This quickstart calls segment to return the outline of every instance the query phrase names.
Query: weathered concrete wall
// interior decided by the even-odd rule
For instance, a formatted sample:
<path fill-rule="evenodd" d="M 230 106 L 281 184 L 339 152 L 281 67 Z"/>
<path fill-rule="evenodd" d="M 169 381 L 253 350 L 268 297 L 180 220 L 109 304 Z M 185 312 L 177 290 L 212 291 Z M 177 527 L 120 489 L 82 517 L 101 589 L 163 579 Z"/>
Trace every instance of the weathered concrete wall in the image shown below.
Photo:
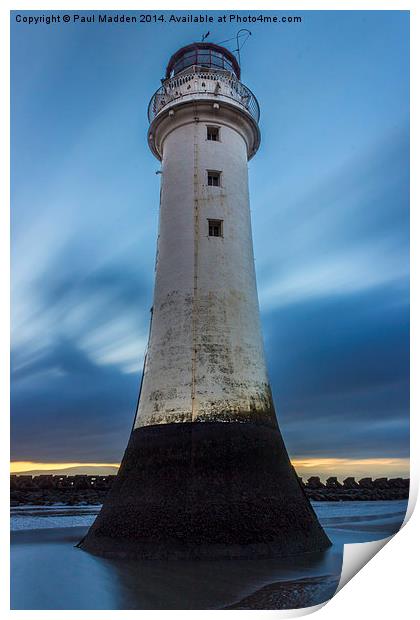
<path fill-rule="evenodd" d="M 254 149 L 255 124 L 244 115 L 222 105 L 215 109 L 210 101 L 203 99 L 200 106 L 195 102 L 184 103 L 154 126 L 153 140 L 162 156 L 162 177 L 159 232 L 152 324 L 141 395 L 134 427 L 179 422 L 229 420 L 246 420 L 250 414 L 272 415 L 271 397 L 266 370 L 260 324 L 253 253 L 248 190 L 248 158 Z M 223 220 L 223 237 L 208 237 L 208 219 Z M 207 170 L 221 171 L 221 187 L 212 187 L 207 184 Z M 207 141 L 207 125 L 220 126 L 220 141 Z"/>

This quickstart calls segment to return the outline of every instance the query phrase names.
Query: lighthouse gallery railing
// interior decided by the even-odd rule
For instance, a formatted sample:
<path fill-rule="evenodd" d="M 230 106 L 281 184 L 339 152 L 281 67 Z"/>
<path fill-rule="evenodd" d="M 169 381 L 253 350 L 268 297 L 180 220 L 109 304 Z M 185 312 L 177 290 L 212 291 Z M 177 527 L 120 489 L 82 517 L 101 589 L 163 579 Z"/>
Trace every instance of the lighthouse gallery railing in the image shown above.
<path fill-rule="evenodd" d="M 199 67 L 191 67 L 189 70 L 165 81 L 152 97 L 148 107 L 148 117 L 150 123 L 158 115 L 161 110 L 174 101 L 196 94 L 204 93 L 218 97 L 230 99 L 244 107 L 257 122 L 259 121 L 260 113 L 258 102 L 251 90 L 227 72 L 204 71 Z"/>

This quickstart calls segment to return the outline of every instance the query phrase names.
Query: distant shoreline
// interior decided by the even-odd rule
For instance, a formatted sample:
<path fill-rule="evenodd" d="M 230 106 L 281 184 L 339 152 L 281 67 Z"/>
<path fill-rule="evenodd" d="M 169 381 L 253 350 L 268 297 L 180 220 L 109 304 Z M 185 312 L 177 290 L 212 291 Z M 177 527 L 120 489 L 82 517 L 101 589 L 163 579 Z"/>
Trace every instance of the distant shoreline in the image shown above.
<path fill-rule="evenodd" d="M 10 499 L 12 507 L 28 505 L 52 505 L 56 504 L 75 505 L 95 505 L 102 504 L 115 479 L 114 475 L 101 476 L 79 475 L 70 476 L 62 475 L 10 475 L 11 484 Z M 336 477 L 329 477 L 325 484 L 316 476 L 312 476 L 306 481 L 300 480 L 303 489 L 308 498 L 313 501 L 383 501 L 408 499 L 410 483 L 409 479 L 397 478 L 379 478 L 374 480 L 370 478 L 363 478 L 357 481 L 354 477 L 347 477 L 341 484 Z"/>

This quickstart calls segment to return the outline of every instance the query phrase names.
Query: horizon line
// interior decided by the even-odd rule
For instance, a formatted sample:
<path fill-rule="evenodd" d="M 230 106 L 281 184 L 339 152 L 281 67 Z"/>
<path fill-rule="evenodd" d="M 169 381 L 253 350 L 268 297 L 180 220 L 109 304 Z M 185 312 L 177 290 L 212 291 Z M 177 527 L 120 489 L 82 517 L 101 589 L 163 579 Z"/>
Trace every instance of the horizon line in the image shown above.
<path fill-rule="evenodd" d="M 409 477 L 410 461 L 408 457 L 400 458 L 389 458 L 385 457 L 377 458 L 341 458 L 327 457 L 323 458 L 313 457 L 291 458 L 292 464 L 296 470 L 298 475 L 302 476 L 306 474 L 323 476 L 332 475 L 338 476 L 355 475 L 359 474 L 363 477 L 371 476 L 388 477 Z M 10 461 L 10 474 L 24 474 L 31 471 L 33 476 L 46 471 L 59 472 L 64 470 L 76 468 L 102 469 L 107 468 L 119 469 L 121 463 L 93 462 L 54 462 L 50 463 L 33 461 Z"/>

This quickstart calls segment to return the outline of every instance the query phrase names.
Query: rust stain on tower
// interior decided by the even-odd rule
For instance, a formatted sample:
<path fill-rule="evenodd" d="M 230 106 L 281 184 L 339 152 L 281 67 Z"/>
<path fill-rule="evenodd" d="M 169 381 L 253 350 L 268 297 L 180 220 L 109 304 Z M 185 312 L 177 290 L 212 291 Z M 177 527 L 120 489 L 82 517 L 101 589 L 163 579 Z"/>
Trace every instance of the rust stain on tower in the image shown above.
<path fill-rule="evenodd" d="M 300 485 L 285 448 L 275 414 L 263 350 L 253 254 L 248 185 L 248 162 L 260 147 L 259 106 L 252 92 L 240 82 L 240 69 L 233 53 L 213 43 L 194 43 L 177 51 L 169 61 L 164 82 L 150 101 L 148 143 L 155 156 L 162 162 L 160 217 L 152 321 L 141 392 L 132 433 L 116 481 L 97 518 L 80 547 L 97 554 L 149 558 L 245 558 L 279 556 L 322 550 L 331 545 Z"/>

